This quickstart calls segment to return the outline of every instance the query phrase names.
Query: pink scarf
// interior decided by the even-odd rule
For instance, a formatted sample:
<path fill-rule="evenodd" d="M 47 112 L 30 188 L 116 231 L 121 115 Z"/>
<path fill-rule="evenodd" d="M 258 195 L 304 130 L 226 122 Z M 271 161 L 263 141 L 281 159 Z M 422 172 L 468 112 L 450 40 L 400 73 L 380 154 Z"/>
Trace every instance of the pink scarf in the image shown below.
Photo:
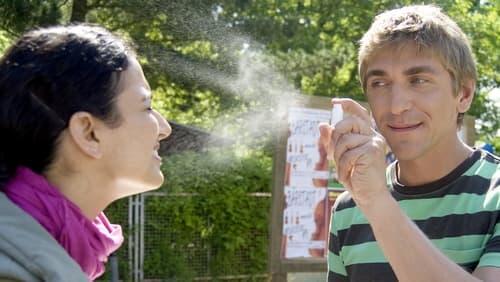
<path fill-rule="evenodd" d="M 15 175 L 5 186 L 4 191 L 10 200 L 38 221 L 59 243 L 81 267 L 92 281 L 104 273 L 106 258 L 122 244 L 123 238 L 121 227 L 110 223 L 102 211 L 93 221 L 86 218 L 78 207 L 62 195 L 58 189 L 49 184 L 43 176 L 37 174 L 25 167 L 19 167 Z"/>

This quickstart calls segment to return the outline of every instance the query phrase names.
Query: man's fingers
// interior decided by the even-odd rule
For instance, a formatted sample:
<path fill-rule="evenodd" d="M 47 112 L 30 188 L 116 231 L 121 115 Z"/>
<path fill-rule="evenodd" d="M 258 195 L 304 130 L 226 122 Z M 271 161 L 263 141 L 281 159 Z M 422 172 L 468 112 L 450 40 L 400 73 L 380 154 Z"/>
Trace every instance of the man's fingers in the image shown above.
<path fill-rule="evenodd" d="M 332 134 L 332 130 L 331 126 L 327 123 L 320 123 L 319 126 L 320 137 L 319 139 L 318 146 L 322 146 L 326 152 L 327 158 L 327 159 L 331 159 L 333 156 L 333 149 L 331 139 Z"/>
<path fill-rule="evenodd" d="M 375 160 L 384 160 L 385 152 L 384 154 L 384 149 L 386 145 L 385 140 L 381 136 L 377 135 L 378 136 L 371 136 L 368 141 L 352 149 L 347 150 L 336 158 L 338 178 L 341 182 L 346 183 L 351 183 L 351 174 L 353 170 L 358 166 L 363 164 L 365 165 L 369 165 Z"/>
<path fill-rule="evenodd" d="M 331 132 L 331 126 L 327 123 L 322 122 L 322 123 L 319 124 L 320 139 L 321 138 L 328 138 Z"/>
<path fill-rule="evenodd" d="M 332 139 L 333 144 L 335 145 L 340 137 L 345 134 L 351 133 L 365 135 L 372 135 L 373 131 L 369 124 L 360 118 L 356 116 L 351 116 L 344 119 L 335 125 L 333 132 Z"/>
<path fill-rule="evenodd" d="M 334 98 L 331 100 L 332 104 L 341 104 L 342 106 L 343 111 L 349 115 L 354 115 L 359 117 L 365 121 L 369 124 L 371 123 L 371 120 L 369 112 L 360 104 L 357 102 L 351 99 L 345 98 Z"/>
<path fill-rule="evenodd" d="M 339 181 L 343 183 L 350 183 L 350 177 L 353 169 L 355 168 L 356 162 L 362 155 L 366 153 L 366 142 L 365 144 L 355 148 L 347 151 L 340 156 L 337 163 L 337 173 Z"/>
<path fill-rule="evenodd" d="M 329 144 L 331 139 L 332 130 L 331 126 L 327 123 L 320 123 L 319 126 L 320 140 L 319 142 L 325 146 L 326 149 Z"/>
<path fill-rule="evenodd" d="M 371 141 L 371 136 L 362 135 L 358 134 L 344 134 L 339 138 L 337 143 L 335 145 L 334 158 L 336 162 L 338 162 L 340 158 L 346 151 L 351 150 L 358 147 L 363 145 Z"/>

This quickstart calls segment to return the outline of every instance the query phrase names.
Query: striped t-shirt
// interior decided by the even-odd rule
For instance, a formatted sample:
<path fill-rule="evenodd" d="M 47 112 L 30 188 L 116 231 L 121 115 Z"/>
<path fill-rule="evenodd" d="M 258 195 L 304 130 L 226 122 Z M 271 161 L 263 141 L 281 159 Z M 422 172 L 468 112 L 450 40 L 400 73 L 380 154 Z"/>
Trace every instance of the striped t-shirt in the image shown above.
<path fill-rule="evenodd" d="M 434 182 L 416 187 L 403 186 L 397 182 L 394 162 L 387 170 L 387 178 L 389 189 L 401 208 L 415 223 L 441 252 L 471 273 L 476 267 L 489 266 L 500 267 L 500 158 L 477 149 L 472 155 L 446 176 Z M 369 223 L 348 193 L 344 192 L 337 200 L 334 206 L 330 230 L 328 262 L 328 281 L 397 281 L 396 277 L 374 237 Z M 415 258 L 416 264 L 424 258 Z"/>

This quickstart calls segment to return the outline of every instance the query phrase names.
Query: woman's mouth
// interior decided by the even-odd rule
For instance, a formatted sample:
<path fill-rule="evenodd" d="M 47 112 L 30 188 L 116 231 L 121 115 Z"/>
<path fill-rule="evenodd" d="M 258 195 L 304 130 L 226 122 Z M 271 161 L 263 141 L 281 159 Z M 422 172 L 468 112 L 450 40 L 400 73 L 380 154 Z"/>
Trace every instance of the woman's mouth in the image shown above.
<path fill-rule="evenodd" d="M 159 156 L 160 143 L 157 143 L 154 148 L 154 156 L 157 160 L 161 161 L 162 159 L 160 155 Z"/>
<path fill-rule="evenodd" d="M 162 160 L 161 156 L 159 155 L 158 151 L 154 151 L 154 158 L 160 161 Z"/>

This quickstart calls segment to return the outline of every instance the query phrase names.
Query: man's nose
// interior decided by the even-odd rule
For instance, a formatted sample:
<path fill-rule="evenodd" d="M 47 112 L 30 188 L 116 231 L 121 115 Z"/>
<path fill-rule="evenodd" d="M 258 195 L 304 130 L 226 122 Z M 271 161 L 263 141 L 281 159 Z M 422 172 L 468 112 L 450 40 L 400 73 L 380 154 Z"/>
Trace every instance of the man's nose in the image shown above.
<path fill-rule="evenodd" d="M 391 96 L 390 105 L 391 113 L 395 115 L 398 115 L 410 109 L 412 105 L 412 101 L 411 92 L 403 86 L 396 83 L 394 83 L 391 88 Z"/>

